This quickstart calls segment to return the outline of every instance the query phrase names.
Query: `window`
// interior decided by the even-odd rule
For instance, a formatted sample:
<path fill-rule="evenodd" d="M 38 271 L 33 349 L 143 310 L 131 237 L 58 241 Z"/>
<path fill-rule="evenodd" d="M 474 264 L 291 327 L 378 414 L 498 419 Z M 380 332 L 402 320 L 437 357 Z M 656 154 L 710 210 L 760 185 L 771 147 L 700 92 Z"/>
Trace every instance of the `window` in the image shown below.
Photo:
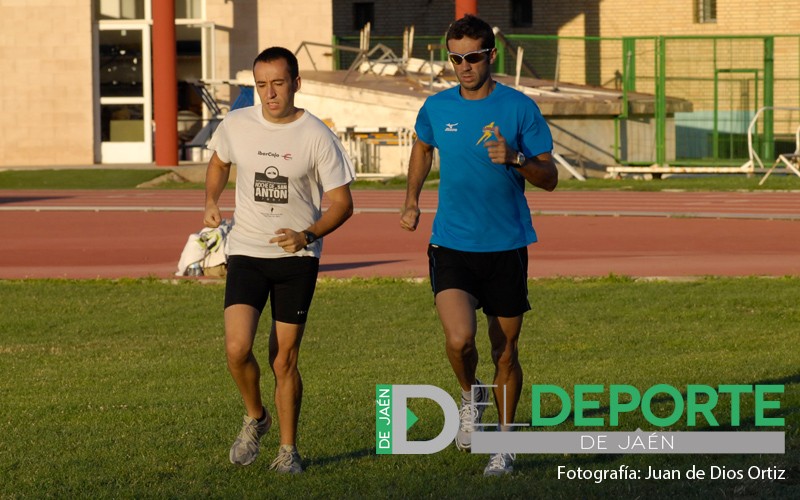
<path fill-rule="evenodd" d="M 203 19 L 201 0 L 175 0 L 175 15 L 176 19 Z"/>
<path fill-rule="evenodd" d="M 96 20 L 111 20 L 144 19 L 147 12 L 146 5 L 146 0 L 94 0 L 94 11 Z M 202 19 L 202 0 L 173 0 L 175 3 L 175 15 L 176 19 Z M 163 1 L 167 0 L 151 0 L 150 2 Z"/>
<path fill-rule="evenodd" d="M 533 17 L 532 0 L 511 0 L 511 23 L 512 27 L 532 27 L 533 23 Z"/>
<path fill-rule="evenodd" d="M 717 17 L 716 0 L 696 0 L 696 15 L 698 23 L 716 23 Z"/>
<path fill-rule="evenodd" d="M 95 18 L 99 20 L 145 19 L 145 0 L 95 0 L 94 4 Z"/>
<path fill-rule="evenodd" d="M 361 30 L 368 22 L 374 29 L 374 2 L 358 2 L 353 4 L 353 30 Z"/>

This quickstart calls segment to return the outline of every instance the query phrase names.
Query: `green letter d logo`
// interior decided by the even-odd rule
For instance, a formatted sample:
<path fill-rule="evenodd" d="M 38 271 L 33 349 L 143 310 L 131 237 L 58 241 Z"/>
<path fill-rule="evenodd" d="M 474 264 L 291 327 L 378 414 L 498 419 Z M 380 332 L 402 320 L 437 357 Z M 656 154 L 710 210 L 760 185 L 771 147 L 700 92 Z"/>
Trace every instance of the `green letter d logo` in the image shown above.
<path fill-rule="evenodd" d="M 396 454 L 430 454 L 435 453 L 447 447 L 453 440 L 457 434 L 459 423 L 458 407 L 449 394 L 440 388 L 428 385 L 386 385 L 378 386 L 379 400 L 379 413 L 386 415 L 386 397 L 389 399 L 389 412 L 391 416 L 391 433 L 379 433 L 379 437 L 388 437 L 389 442 L 379 440 L 377 448 L 379 454 L 391 453 Z M 417 420 L 407 407 L 407 400 L 411 398 L 424 398 L 432 400 L 442 409 L 444 416 L 444 427 L 436 438 L 426 441 L 407 441 L 407 428 Z M 378 418 L 387 424 L 385 417 Z M 381 391 L 384 397 L 382 403 L 380 399 Z"/>

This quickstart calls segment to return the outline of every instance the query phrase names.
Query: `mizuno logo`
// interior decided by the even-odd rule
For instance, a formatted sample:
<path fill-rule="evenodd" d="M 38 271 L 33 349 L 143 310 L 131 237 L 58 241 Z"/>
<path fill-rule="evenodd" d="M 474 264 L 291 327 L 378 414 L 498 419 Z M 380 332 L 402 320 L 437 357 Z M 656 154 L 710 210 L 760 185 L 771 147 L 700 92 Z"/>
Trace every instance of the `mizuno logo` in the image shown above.
<path fill-rule="evenodd" d="M 458 131 L 456 127 L 459 124 L 457 123 L 447 123 L 446 125 L 445 132 L 456 132 Z"/>

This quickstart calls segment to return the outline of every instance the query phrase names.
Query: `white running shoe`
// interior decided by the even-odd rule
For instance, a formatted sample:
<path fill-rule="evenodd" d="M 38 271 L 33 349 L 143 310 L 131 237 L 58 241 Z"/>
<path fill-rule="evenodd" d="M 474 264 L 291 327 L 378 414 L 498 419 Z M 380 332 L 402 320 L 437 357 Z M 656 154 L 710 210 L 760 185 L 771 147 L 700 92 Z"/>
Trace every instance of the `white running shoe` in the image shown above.
<path fill-rule="evenodd" d="M 295 474 L 302 473 L 303 471 L 301 458 L 295 446 L 290 445 L 282 445 L 280 448 L 277 456 L 270 466 L 270 469 L 279 473 L 290 474 Z"/>
<path fill-rule="evenodd" d="M 459 414 L 460 423 L 455 442 L 457 449 L 464 451 L 470 451 L 471 447 L 471 436 L 473 432 L 478 432 L 482 429 L 475 424 L 480 424 L 486 405 L 489 401 L 489 391 L 483 385 L 481 381 L 476 379 L 476 386 L 480 386 L 474 392 L 474 396 L 478 401 L 469 401 L 462 398 Z"/>
<path fill-rule="evenodd" d="M 501 453 L 491 454 L 489 462 L 484 470 L 484 476 L 502 476 L 513 472 L 513 462 L 515 459 L 515 454 Z"/>
<path fill-rule="evenodd" d="M 249 465 L 256 459 L 259 453 L 260 444 L 259 444 L 261 437 L 267 433 L 270 428 L 272 423 L 272 419 L 268 411 L 264 407 L 265 417 L 260 423 L 257 419 L 245 415 L 243 419 L 243 425 L 239 434 L 231 447 L 229 457 L 231 463 L 241 465 Z"/>

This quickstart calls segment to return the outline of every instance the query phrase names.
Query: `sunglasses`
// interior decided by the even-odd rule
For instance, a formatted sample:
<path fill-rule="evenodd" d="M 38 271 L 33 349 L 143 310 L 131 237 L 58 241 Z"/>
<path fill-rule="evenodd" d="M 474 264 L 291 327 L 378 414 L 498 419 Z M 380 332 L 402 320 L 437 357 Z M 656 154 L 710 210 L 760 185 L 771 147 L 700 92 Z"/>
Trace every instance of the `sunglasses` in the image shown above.
<path fill-rule="evenodd" d="M 464 54 L 460 54 L 453 52 L 448 52 L 449 58 L 454 65 L 460 65 L 465 60 L 471 64 L 476 64 L 484 60 L 484 54 L 493 50 L 493 48 L 488 48 L 470 52 Z"/>

